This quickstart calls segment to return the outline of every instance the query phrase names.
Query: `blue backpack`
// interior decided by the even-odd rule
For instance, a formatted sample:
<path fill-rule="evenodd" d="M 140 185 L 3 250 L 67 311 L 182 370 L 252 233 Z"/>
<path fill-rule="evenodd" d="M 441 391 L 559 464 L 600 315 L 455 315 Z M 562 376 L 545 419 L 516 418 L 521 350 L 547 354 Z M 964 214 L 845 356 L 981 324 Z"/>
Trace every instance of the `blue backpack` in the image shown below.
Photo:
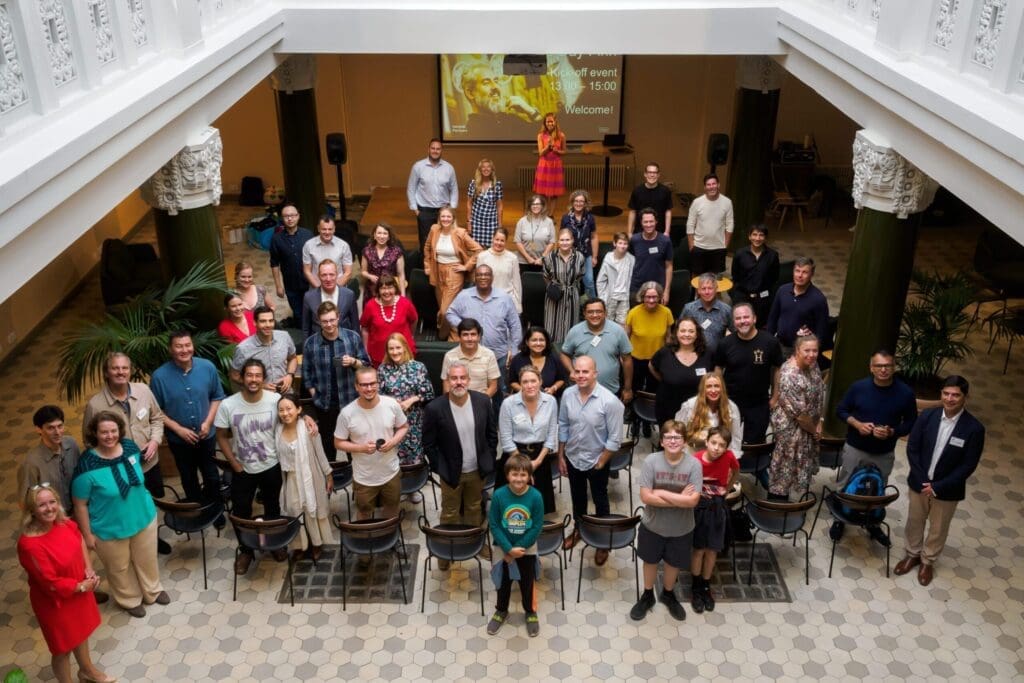
<path fill-rule="evenodd" d="M 854 470 L 842 492 L 846 494 L 865 496 L 882 496 L 885 488 L 885 481 L 877 465 L 868 463 L 860 466 Z M 852 509 L 845 505 L 841 506 L 843 514 L 852 519 L 861 519 L 867 522 L 877 523 L 886 517 L 884 507 L 867 512 Z"/>

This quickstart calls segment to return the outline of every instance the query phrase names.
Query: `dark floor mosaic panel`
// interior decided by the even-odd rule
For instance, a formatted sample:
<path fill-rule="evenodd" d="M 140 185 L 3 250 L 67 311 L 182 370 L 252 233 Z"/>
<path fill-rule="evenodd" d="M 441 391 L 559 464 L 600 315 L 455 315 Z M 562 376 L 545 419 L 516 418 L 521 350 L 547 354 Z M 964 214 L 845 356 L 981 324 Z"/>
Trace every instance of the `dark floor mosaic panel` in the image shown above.
<path fill-rule="evenodd" d="M 405 544 L 408 561 L 401 561 L 401 572 L 398 559 L 393 552 L 364 558 L 348 552 L 345 557 L 347 585 L 347 602 L 351 604 L 374 603 L 403 603 L 402 578 L 404 574 L 406 596 L 411 600 L 416 577 L 417 560 L 420 548 L 419 544 Z M 340 545 L 325 545 L 320 560 L 315 564 L 309 559 L 303 559 L 296 563 L 293 573 L 295 603 L 312 604 L 342 603 L 344 586 L 342 573 Z M 283 579 L 277 598 L 278 603 L 285 604 L 290 602 L 287 578 Z"/>

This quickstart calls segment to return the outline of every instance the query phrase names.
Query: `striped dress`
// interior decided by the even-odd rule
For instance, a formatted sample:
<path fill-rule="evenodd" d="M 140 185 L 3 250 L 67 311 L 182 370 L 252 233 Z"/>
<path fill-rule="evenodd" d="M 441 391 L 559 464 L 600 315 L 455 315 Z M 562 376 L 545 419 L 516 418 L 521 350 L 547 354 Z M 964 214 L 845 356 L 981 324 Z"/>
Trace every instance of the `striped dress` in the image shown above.
<path fill-rule="evenodd" d="M 554 151 L 547 151 L 539 157 L 533 185 L 533 192 L 547 197 L 557 197 L 565 194 L 562 157 Z M 545 131 L 540 135 L 545 148 L 551 139 L 550 134 Z M 565 151 L 565 142 L 564 138 L 557 141 L 555 146 L 559 149 Z"/>

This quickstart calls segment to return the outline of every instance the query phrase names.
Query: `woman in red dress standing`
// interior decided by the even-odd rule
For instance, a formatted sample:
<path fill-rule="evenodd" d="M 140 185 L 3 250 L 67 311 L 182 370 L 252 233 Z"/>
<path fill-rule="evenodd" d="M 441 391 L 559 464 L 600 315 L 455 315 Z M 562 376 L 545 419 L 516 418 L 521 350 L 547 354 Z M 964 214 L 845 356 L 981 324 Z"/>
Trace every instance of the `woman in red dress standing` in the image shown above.
<path fill-rule="evenodd" d="M 52 656 L 52 667 L 55 678 L 62 683 L 71 683 L 70 653 L 74 655 L 79 667 L 78 680 L 109 683 L 115 680 L 98 669 L 91 660 L 88 638 L 101 622 L 93 591 L 99 586 L 100 579 L 94 571 L 82 537 L 75 522 L 66 517 L 56 491 L 47 482 L 30 488 L 25 499 L 26 516 L 18 543 L 18 556 L 29 577 L 30 601 Z"/>
<path fill-rule="evenodd" d="M 554 113 L 547 113 L 544 118 L 543 126 L 537 136 L 537 149 L 539 157 L 532 191 L 547 198 L 547 202 L 549 215 L 557 215 L 556 202 L 558 197 L 565 193 L 562 158 L 566 150 L 566 138 L 558 126 L 556 117 Z"/>
<path fill-rule="evenodd" d="M 413 329 L 418 321 L 418 314 L 410 300 L 398 294 L 397 280 L 389 274 L 384 274 L 377 280 L 377 298 L 366 301 L 360 321 L 364 345 L 374 367 L 379 366 L 386 357 L 386 344 L 390 334 L 401 333 L 408 342 L 412 354 L 416 353 Z"/>

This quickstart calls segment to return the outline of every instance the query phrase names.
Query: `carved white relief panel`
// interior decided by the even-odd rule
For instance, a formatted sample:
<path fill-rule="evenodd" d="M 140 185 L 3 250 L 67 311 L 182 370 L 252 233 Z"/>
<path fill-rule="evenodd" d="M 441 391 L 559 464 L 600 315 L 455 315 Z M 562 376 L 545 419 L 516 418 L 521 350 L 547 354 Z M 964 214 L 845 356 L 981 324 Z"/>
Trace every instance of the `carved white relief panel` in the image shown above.
<path fill-rule="evenodd" d="M 850 11 L 856 11 L 858 6 L 859 2 L 858 0 L 847 0 L 846 4 Z"/>
<path fill-rule="evenodd" d="M 5 114 L 28 101 L 28 93 L 20 57 L 18 51 L 18 46 L 15 40 L 14 31 L 7 3 L 3 1 L 0 5 L 0 115 Z"/>
<path fill-rule="evenodd" d="M 217 128 L 210 127 L 203 130 L 140 188 L 143 199 L 152 206 L 173 215 L 182 210 L 219 204 L 222 188 L 220 173 L 223 159 L 222 141 Z"/>
<path fill-rule="evenodd" d="M 882 0 L 872 0 L 871 10 L 870 14 L 872 20 L 877 22 L 879 20 L 882 2 Z"/>
<path fill-rule="evenodd" d="M 106 64 L 111 62 L 116 58 L 113 29 L 110 18 L 108 0 L 88 0 L 86 7 L 91 29 L 95 39 L 97 58 L 101 64 Z"/>
<path fill-rule="evenodd" d="M 140 48 L 146 45 L 148 41 L 148 36 L 145 4 L 144 0 L 128 0 L 132 36 L 136 47 Z"/>
<path fill-rule="evenodd" d="M 975 33 L 971 60 L 986 68 L 992 69 L 1000 36 L 1006 21 L 1006 0 L 984 0 Z"/>
<path fill-rule="evenodd" d="M 38 6 L 43 28 L 43 35 L 47 45 L 52 77 L 54 84 L 59 87 L 77 78 L 77 72 L 67 19 L 65 14 L 63 2 L 59 0 L 38 0 Z"/>
<path fill-rule="evenodd" d="M 960 0 L 940 0 L 938 13 L 933 40 L 934 44 L 944 49 L 948 49 L 953 40 L 955 25 L 960 6 Z"/>

